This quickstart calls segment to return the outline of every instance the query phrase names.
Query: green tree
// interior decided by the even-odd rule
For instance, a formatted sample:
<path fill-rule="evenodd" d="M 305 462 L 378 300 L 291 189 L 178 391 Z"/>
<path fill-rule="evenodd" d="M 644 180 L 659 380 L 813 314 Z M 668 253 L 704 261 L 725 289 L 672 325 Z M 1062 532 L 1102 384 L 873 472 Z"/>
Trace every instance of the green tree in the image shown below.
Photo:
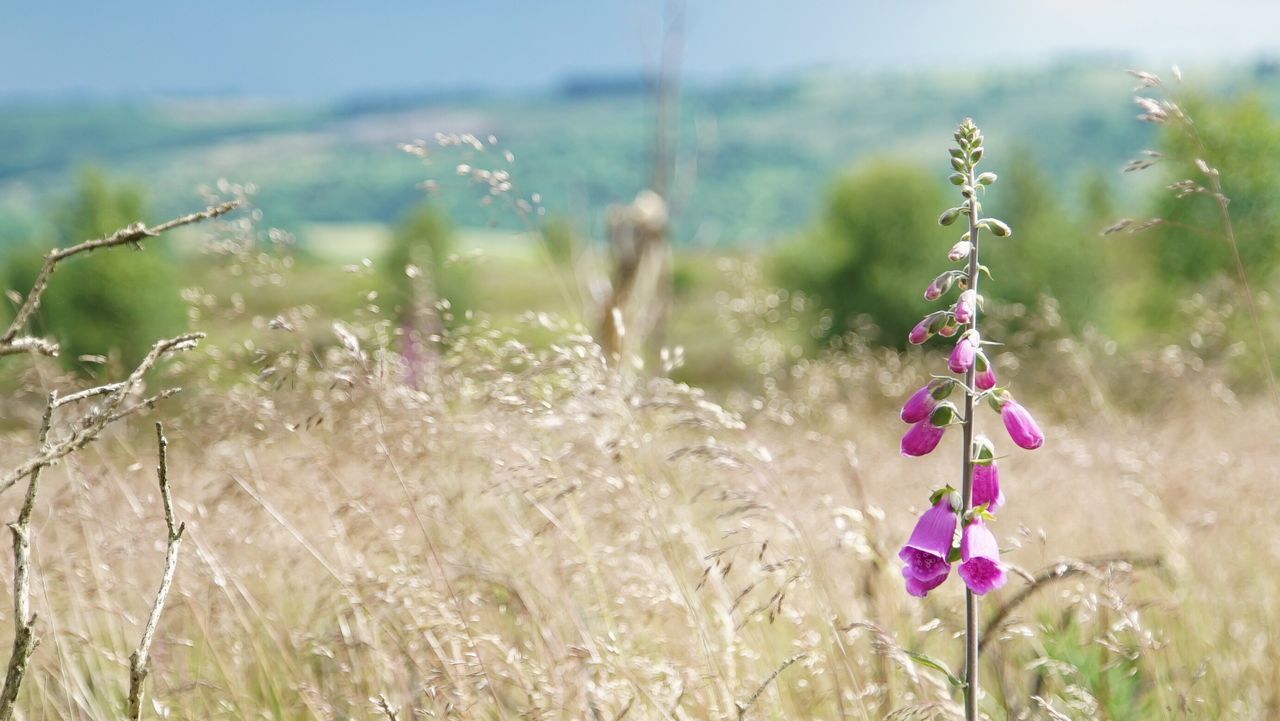
<path fill-rule="evenodd" d="M 845 331 L 859 314 L 868 314 L 881 329 L 881 341 L 896 345 L 904 343 L 909 330 L 927 310 L 921 293 L 936 273 L 939 256 L 945 254 L 951 229 L 940 228 L 935 220 L 948 204 L 941 185 L 929 174 L 916 168 L 888 162 L 876 162 L 838 180 L 829 192 L 817 226 L 782 249 L 776 260 L 777 279 L 785 286 L 815 294 L 834 314 L 833 333 Z"/>
<path fill-rule="evenodd" d="M 159 244 L 150 244 L 141 252 L 92 253 L 68 260 L 53 277 L 34 324 L 60 342 L 64 362 L 76 368 L 83 356 L 117 355 L 124 364 L 137 363 L 156 340 L 181 331 L 185 317 L 169 252 Z M 6 286 L 25 293 L 30 287 L 41 264 L 41 257 L 50 245 L 66 246 L 105 235 L 144 218 L 143 195 L 136 187 L 112 184 L 99 170 L 83 171 L 74 194 L 55 215 L 52 243 L 37 243 L 13 252 L 7 265 Z"/>
<path fill-rule="evenodd" d="M 1097 320 L 1099 313 L 1105 310 L 1103 242 L 1097 232 L 1109 219 L 1070 212 L 1060 193 L 1053 186 L 1053 179 L 1028 151 L 1016 150 L 1004 166 L 997 168 L 1001 180 L 982 201 L 992 214 L 1006 221 L 1014 231 L 1007 239 L 984 234 L 981 251 L 984 264 L 1000 270 L 993 281 L 983 284 L 982 291 L 988 302 L 1020 303 L 1031 308 L 1043 294 L 1057 298 L 1065 318 Z M 1093 187 L 1086 202 L 1097 203 L 1099 188 Z"/>
<path fill-rule="evenodd" d="M 1241 258 L 1252 281 L 1266 281 L 1280 264 L 1280 249 L 1275 230 L 1280 227 L 1280 203 L 1275 202 L 1280 190 L 1280 123 L 1259 99 L 1247 98 L 1231 104 L 1192 101 L 1185 103 L 1188 113 L 1195 119 L 1203 148 L 1172 124 L 1161 134 L 1162 170 L 1170 183 L 1188 179 L 1198 186 L 1206 186 L 1203 172 L 1195 163 L 1201 158 L 1221 169 L 1221 180 L 1235 228 Z M 1170 222 L 1152 231 L 1152 245 L 1162 282 L 1158 291 L 1166 302 L 1151 304 L 1155 307 L 1167 307 L 1169 285 L 1184 291 L 1222 273 L 1234 275 L 1231 249 L 1224 237 L 1216 203 L 1211 198 L 1197 195 L 1181 198 L 1170 192 L 1158 194 L 1155 215 Z"/>
<path fill-rule="evenodd" d="M 571 268 L 579 250 L 579 240 L 576 235 L 572 222 L 565 216 L 552 216 L 544 220 L 540 228 L 543 242 L 547 253 L 551 261 L 559 268 Z"/>
<path fill-rule="evenodd" d="M 390 287 L 389 307 L 398 308 L 404 319 L 413 313 L 418 304 L 435 302 L 438 298 L 448 299 L 454 307 L 467 307 L 469 300 L 470 279 L 466 269 L 454 259 L 454 234 L 446 215 L 430 203 L 416 205 L 403 217 L 396 227 L 382 265 Z M 413 267 L 417 272 L 406 272 Z"/>

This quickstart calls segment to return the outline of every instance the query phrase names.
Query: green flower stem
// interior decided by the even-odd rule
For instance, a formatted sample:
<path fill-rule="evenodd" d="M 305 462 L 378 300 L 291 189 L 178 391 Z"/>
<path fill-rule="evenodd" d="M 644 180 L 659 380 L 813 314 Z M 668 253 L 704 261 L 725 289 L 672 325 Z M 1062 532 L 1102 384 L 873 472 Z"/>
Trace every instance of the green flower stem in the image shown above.
<path fill-rule="evenodd" d="M 978 664 L 979 658 L 979 634 L 977 614 L 977 599 L 974 593 L 966 587 L 965 614 L 966 629 L 965 638 L 965 672 L 964 699 L 966 721 L 977 721 Z M 972 507 L 973 479 L 972 449 L 974 437 L 974 416 L 977 364 L 973 363 L 966 372 L 964 386 L 962 489 L 962 518 L 966 517 Z M 968 287 L 977 295 L 979 279 L 979 240 L 980 232 L 977 193 L 979 185 L 976 181 L 974 167 L 977 161 L 968 161 L 965 172 L 967 185 L 974 189 L 968 206 L 969 235 L 972 246 L 968 260 Z M 976 331 L 978 327 L 979 309 L 976 302 L 968 328 Z"/>

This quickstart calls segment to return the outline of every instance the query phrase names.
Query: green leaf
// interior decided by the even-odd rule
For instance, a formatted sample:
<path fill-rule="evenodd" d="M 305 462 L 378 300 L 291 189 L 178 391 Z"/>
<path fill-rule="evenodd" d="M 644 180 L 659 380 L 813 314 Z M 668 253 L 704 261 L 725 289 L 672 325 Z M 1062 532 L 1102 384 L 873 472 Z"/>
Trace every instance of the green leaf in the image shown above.
<path fill-rule="evenodd" d="M 964 688 L 965 684 L 961 679 L 956 676 L 939 661 L 927 655 L 911 651 L 904 650 L 904 653 L 916 663 L 923 666 L 936 670 L 945 675 L 949 683 L 956 688 Z"/>

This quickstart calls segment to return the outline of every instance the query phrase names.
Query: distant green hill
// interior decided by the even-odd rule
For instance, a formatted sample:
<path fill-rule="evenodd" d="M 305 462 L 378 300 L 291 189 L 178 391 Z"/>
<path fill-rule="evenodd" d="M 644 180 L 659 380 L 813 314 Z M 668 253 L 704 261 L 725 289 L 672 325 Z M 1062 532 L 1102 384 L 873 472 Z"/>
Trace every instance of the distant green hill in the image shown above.
<path fill-rule="evenodd" d="M 501 148 L 514 152 L 513 179 L 522 194 L 539 193 L 550 213 L 570 213 L 598 234 L 600 211 L 606 204 L 632 198 L 648 176 L 649 100 L 640 82 L 567 86 L 562 92 L 531 96 L 393 97 L 308 106 L 237 100 L 161 100 L 135 103 L 17 104 L 0 108 L 0 238 L 10 239 L 38 231 L 43 213 L 67 189 L 79 166 L 92 163 L 142 184 L 157 215 L 198 205 L 195 186 L 222 178 L 257 184 L 266 222 L 290 229 L 307 223 L 392 221 L 422 195 L 416 185 L 431 178 L 441 182 L 440 199 L 460 225 L 518 225 L 513 213 L 480 205 L 478 191 L 467 189 L 454 170 L 459 161 L 486 166 L 454 150 L 440 150 L 429 167 L 397 149 L 397 144 L 444 131 L 498 136 Z M 1034 154 L 1054 176 L 1060 192 L 1071 198 L 1085 172 L 1113 173 L 1150 139 L 1151 128 L 1133 120 L 1131 82 L 1118 64 L 1082 63 L 1020 71 L 995 71 L 979 74 L 809 75 L 792 79 L 687 87 L 681 108 L 681 149 L 676 177 L 679 242 L 710 246 L 765 243 L 804 225 L 818 206 L 833 174 L 871 157 L 897 157 L 936 168 L 943 183 L 944 150 L 957 120 L 974 115 L 993 139 L 992 158 L 1020 147 Z M 1214 92 L 1236 93 L 1251 89 L 1280 100 L 1280 82 L 1266 66 L 1214 75 Z M 1132 194 L 1134 185 L 1113 176 L 1116 190 Z"/>

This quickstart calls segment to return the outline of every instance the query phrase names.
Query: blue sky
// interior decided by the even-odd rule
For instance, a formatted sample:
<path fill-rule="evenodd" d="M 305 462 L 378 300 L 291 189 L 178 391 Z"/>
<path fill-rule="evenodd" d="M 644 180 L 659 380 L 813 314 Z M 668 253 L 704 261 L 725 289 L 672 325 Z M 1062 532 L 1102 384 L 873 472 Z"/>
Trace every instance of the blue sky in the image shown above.
<path fill-rule="evenodd" d="M 465 2 L 377 0 L 362 3 L 325 0 L 194 3 L 178 0 L 67 1 L 10 3 L 0 24 L 0 97 L 89 95 L 124 97 L 165 93 L 225 93 L 291 98 L 456 88 L 532 89 L 551 85 L 567 75 L 629 73 L 651 66 L 659 51 L 663 0 L 472 0 Z M 1088 53 L 1122 54 L 1153 65 L 1232 62 L 1280 56 L 1280 1 L 1265 0 L 971 0 L 977 30 L 965 38 L 955 0 L 687 0 L 686 73 L 697 80 L 744 74 L 774 75 L 814 67 L 860 69 L 952 67 L 960 63 L 1011 66 Z"/>

